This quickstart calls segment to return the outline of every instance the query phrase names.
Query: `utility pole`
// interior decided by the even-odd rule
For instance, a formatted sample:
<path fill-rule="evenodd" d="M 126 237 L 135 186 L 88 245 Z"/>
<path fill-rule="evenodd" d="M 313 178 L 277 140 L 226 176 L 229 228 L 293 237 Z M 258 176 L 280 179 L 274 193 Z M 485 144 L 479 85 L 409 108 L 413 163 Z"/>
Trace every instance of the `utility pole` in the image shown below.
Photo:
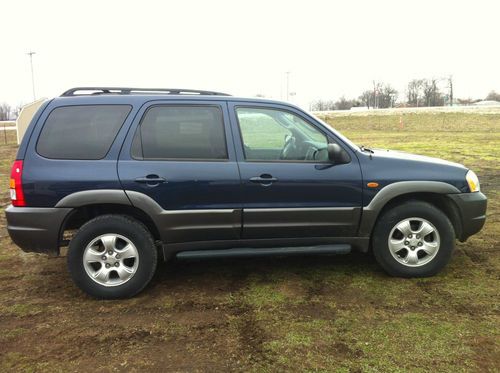
<path fill-rule="evenodd" d="M 290 71 L 287 71 L 286 74 L 286 100 L 288 103 L 289 99 L 289 79 Z"/>
<path fill-rule="evenodd" d="M 449 78 L 449 94 L 450 106 L 453 106 L 453 84 L 452 75 L 450 75 Z"/>
<path fill-rule="evenodd" d="M 35 86 L 34 74 L 33 63 L 33 55 L 37 53 L 35 52 L 31 51 L 27 53 L 28 56 L 29 54 L 31 70 L 32 86 L 33 101 L 36 101 Z"/>

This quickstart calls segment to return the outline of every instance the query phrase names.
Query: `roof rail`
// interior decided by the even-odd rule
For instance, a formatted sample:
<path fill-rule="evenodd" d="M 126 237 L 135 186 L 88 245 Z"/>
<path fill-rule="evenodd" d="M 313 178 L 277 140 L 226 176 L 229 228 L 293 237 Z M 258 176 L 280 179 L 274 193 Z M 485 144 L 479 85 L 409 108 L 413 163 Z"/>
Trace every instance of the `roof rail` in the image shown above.
<path fill-rule="evenodd" d="M 180 95 L 207 95 L 230 96 L 229 94 L 213 91 L 187 89 L 165 88 L 139 88 L 117 87 L 76 87 L 68 90 L 61 94 L 61 97 L 83 96 L 88 95 L 115 94 L 157 94 Z"/>

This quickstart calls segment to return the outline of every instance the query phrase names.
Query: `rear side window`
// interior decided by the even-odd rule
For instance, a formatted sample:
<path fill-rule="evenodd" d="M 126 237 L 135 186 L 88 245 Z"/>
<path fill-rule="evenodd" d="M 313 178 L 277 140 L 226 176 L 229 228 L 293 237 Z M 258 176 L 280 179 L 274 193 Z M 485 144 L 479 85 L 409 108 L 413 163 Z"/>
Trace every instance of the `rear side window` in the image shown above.
<path fill-rule="evenodd" d="M 154 106 L 147 111 L 135 135 L 132 148 L 132 157 L 140 159 L 168 159 L 191 160 L 223 160 L 228 159 L 222 112 L 218 106 L 172 106 Z"/>
<path fill-rule="evenodd" d="M 130 105 L 84 105 L 80 106 L 69 106 L 56 108 L 49 115 L 43 127 L 37 145 L 37 152 L 44 157 L 55 159 L 81 159 L 96 160 L 105 157 L 120 128 L 123 124 L 131 109 Z"/>

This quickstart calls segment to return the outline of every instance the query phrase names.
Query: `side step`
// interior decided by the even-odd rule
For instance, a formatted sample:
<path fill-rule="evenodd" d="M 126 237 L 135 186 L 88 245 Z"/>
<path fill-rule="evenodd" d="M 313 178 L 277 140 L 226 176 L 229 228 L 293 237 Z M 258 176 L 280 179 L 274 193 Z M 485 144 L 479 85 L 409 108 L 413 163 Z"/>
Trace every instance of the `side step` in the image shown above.
<path fill-rule="evenodd" d="M 198 250 L 177 252 L 176 257 L 179 259 L 196 259 L 219 258 L 239 258 L 258 257 L 269 256 L 314 255 L 347 254 L 351 252 L 351 244 L 330 244 L 328 245 L 307 246 L 299 247 L 288 247 L 266 248 L 240 248 L 211 250 Z"/>

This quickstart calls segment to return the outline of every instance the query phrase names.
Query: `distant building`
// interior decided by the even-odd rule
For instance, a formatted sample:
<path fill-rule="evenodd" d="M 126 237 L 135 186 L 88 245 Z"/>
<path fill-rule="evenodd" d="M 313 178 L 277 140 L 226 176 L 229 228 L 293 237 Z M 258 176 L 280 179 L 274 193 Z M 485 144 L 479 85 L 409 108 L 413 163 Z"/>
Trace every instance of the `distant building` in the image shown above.
<path fill-rule="evenodd" d="M 45 99 L 40 99 L 31 103 L 24 105 L 21 109 L 18 117 L 16 121 L 17 133 L 17 141 L 19 145 L 33 117 L 39 108 L 45 101 Z"/>
<path fill-rule="evenodd" d="M 489 100 L 482 100 L 484 101 L 479 101 L 472 104 L 475 106 L 500 106 L 500 102 L 499 101 Z"/>
<path fill-rule="evenodd" d="M 355 112 L 362 111 L 368 111 L 370 108 L 366 106 L 358 106 L 354 107 L 354 106 L 350 108 L 350 111 L 357 111 Z"/>

